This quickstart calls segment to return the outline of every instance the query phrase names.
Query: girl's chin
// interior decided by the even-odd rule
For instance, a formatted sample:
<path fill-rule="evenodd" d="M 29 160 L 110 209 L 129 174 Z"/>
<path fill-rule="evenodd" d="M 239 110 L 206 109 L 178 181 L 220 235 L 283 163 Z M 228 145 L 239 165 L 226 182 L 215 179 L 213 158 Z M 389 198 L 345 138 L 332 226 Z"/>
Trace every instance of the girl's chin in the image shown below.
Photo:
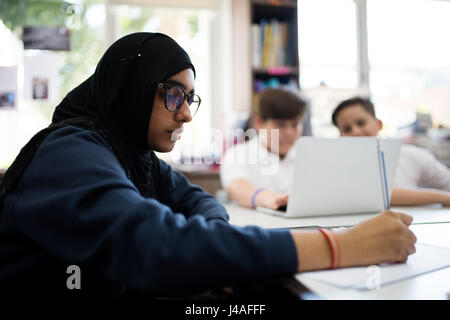
<path fill-rule="evenodd" d="M 172 141 L 170 142 L 162 148 L 165 150 L 161 152 L 168 152 L 172 151 L 175 146 L 176 141 Z"/>
<path fill-rule="evenodd" d="M 167 143 L 161 144 L 157 146 L 156 145 L 153 149 L 153 151 L 164 153 L 166 153 L 172 151 L 175 145 L 176 141 L 168 141 Z"/>

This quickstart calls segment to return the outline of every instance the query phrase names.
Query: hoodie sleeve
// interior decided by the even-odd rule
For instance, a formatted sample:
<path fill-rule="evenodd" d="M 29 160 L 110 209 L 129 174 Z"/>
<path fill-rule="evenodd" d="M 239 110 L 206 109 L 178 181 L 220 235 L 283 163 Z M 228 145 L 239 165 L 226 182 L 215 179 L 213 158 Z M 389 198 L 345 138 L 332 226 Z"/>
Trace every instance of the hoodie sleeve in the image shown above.
<path fill-rule="evenodd" d="M 225 209 L 214 197 L 203 191 L 202 187 L 190 184 L 184 175 L 172 170 L 172 168 L 163 161 L 160 160 L 161 175 L 162 181 L 162 198 L 161 200 L 168 205 L 175 211 L 184 213 L 188 218 L 197 215 L 202 215 L 208 220 L 221 220 L 226 223 L 229 219 L 229 217 Z"/>
<path fill-rule="evenodd" d="M 294 242 L 288 230 L 267 230 L 256 227 L 236 227 L 209 217 L 224 217 L 224 210 L 208 197 L 198 196 L 201 190 L 187 186 L 189 190 L 181 193 L 186 199 L 185 209 L 192 210 L 188 216 L 173 211 L 171 207 L 155 200 L 143 198 L 125 174 L 124 170 L 104 140 L 94 132 L 73 127 L 67 127 L 51 133 L 41 145 L 20 181 L 20 194 L 14 204 L 10 205 L 17 228 L 40 250 L 69 264 L 82 265 L 92 273 L 115 282 L 156 295 L 189 294 L 215 287 L 229 285 L 245 280 L 255 280 L 264 277 L 291 274 L 297 270 L 297 260 Z M 162 165 L 174 187 L 188 183 Z M 200 198 L 204 197 L 204 201 L 188 199 L 193 194 Z"/>

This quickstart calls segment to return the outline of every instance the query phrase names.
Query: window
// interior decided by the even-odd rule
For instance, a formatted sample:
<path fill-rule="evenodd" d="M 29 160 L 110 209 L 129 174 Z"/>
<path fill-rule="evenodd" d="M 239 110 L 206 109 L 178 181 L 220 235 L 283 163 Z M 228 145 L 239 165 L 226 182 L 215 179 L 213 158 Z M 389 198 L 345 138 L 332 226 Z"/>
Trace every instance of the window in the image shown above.
<path fill-rule="evenodd" d="M 353 88 L 358 87 L 356 38 L 356 11 L 354 2 L 350 0 L 298 0 L 298 7 L 300 71 L 300 83 L 302 88 L 316 87 L 322 84 L 334 88 Z"/>
<path fill-rule="evenodd" d="M 355 95 L 370 95 L 377 109 L 377 115 L 384 123 L 382 135 L 397 135 L 398 129 L 415 121 L 417 112 L 431 114 L 434 127 L 450 127 L 450 59 L 450 43 L 447 39 L 450 35 L 450 1 L 431 0 L 299 0 L 298 12 L 299 25 L 300 84 L 304 92 L 311 99 L 313 132 L 318 136 L 337 136 L 338 132 L 331 124 L 331 113 L 339 101 Z M 363 43 L 368 43 L 367 49 L 361 50 Z M 368 65 L 363 65 L 361 61 L 368 61 Z M 359 33 L 361 43 L 357 43 Z"/>
<path fill-rule="evenodd" d="M 56 2 L 36 0 L 28 3 L 20 8 L 26 12 L 23 16 L 25 20 L 19 24 L 38 26 L 53 26 L 57 23 L 71 29 L 71 51 L 24 50 L 22 40 L 0 21 L 0 41 L 3 45 L 0 55 L 0 68 L 16 68 L 16 79 L 13 84 L 16 92 L 14 108 L 0 108 L 0 168 L 7 168 L 13 161 L 21 149 L 34 134 L 50 124 L 53 112 L 62 97 L 92 74 L 98 61 L 105 49 L 103 36 L 104 30 L 101 12 L 104 12 L 104 5 L 100 3 L 93 4 L 85 2 L 64 7 L 66 11 L 62 11 Z M 47 9 L 56 4 L 58 8 L 58 12 L 62 25 L 57 22 Z M 2 90 L 1 85 L 4 73 L 0 69 L 0 95 Z M 12 2 L 11 6 L 20 5 Z"/>
<path fill-rule="evenodd" d="M 378 116 L 385 122 L 385 133 L 390 134 L 395 132 L 397 128 L 415 121 L 417 112 L 430 113 L 435 127 L 442 125 L 450 128 L 450 41 L 450 2 L 445 1 L 415 0 L 398 0 L 394 1 L 380 0 L 368 0 L 368 42 L 370 69 L 370 90 L 377 109 Z"/>
<path fill-rule="evenodd" d="M 354 1 L 350 0 L 298 0 L 298 7 L 300 78 L 300 86 L 305 95 L 310 99 L 312 108 L 312 116 L 311 120 L 314 136 L 337 137 L 338 131 L 331 125 L 331 112 L 338 102 L 360 92 L 358 71 L 356 9 Z"/>

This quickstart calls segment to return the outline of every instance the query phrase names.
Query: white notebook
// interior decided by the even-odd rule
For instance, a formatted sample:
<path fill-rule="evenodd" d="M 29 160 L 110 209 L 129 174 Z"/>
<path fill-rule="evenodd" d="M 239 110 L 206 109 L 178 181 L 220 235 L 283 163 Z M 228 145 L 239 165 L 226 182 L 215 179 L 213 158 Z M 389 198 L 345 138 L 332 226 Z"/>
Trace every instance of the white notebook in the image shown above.
<path fill-rule="evenodd" d="M 450 266 L 450 248 L 446 248 L 423 244 L 416 244 L 416 254 L 410 255 L 406 263 L 390 264 L 382 264 L 377 266 L 364 267 L 342 268 L 342 269 L 307 272 L 297 274 L 296 278 L 301 281 L 303 279 L 310 279 L 324 282 L 342 288 L 364 290 L 369 290 L 378 285 L 382 287 L 388 284 L 417 276 Z"/>

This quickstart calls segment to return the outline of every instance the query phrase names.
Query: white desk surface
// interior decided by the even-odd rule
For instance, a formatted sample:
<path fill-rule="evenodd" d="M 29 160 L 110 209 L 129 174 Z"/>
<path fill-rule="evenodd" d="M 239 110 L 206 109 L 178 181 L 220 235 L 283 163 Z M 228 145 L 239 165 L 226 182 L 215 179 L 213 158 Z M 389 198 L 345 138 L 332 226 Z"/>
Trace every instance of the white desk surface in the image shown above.
<path fill-rule="evenodd" d="M 240 226 L 255 225 L 266 228 L 283 228 L 306 227 L 330 227 L 353 226 L 377 214 L 361 214 L 336 216 L 316 217 L 286 218 L 245 208 L 234 204 L 224 205 L 230 216 L 230 223 Z M 413 224 L 450 222 L 450 208 L 437 205 L 417 207 L 392 207 L 391 210 L 406 213 L 413 217 Z"/>
<path fill-rule="evenodd" d="M 358 299 L 362 300 L 369 299 L 437 299 L 447 299 L 447 293 L 450 293 L 450 267 L 387 285 L 379 289 L 364 291 L 352 289 L 343 289 L 311 279 L 303 279 L 301 272 L 294 277 L 319 296 L 326 299 Z M 374 215 L 361 215 L 357 220 L 349 217 L 291 218 L 283 218 L 232 205 L 226 205 L 230 218 L 230 223 L 241 226 L 254 225 L 266 228 L 289 228 L 313 226 L 337 227 L 342 226 L 350 226 Z M 433 207 L 415 207 L 393 208 L 392 210 L 411 214 L 415 220 L 411 228 L 417 237 L 419 242 L 450 248 L 450 208 Z"/>

